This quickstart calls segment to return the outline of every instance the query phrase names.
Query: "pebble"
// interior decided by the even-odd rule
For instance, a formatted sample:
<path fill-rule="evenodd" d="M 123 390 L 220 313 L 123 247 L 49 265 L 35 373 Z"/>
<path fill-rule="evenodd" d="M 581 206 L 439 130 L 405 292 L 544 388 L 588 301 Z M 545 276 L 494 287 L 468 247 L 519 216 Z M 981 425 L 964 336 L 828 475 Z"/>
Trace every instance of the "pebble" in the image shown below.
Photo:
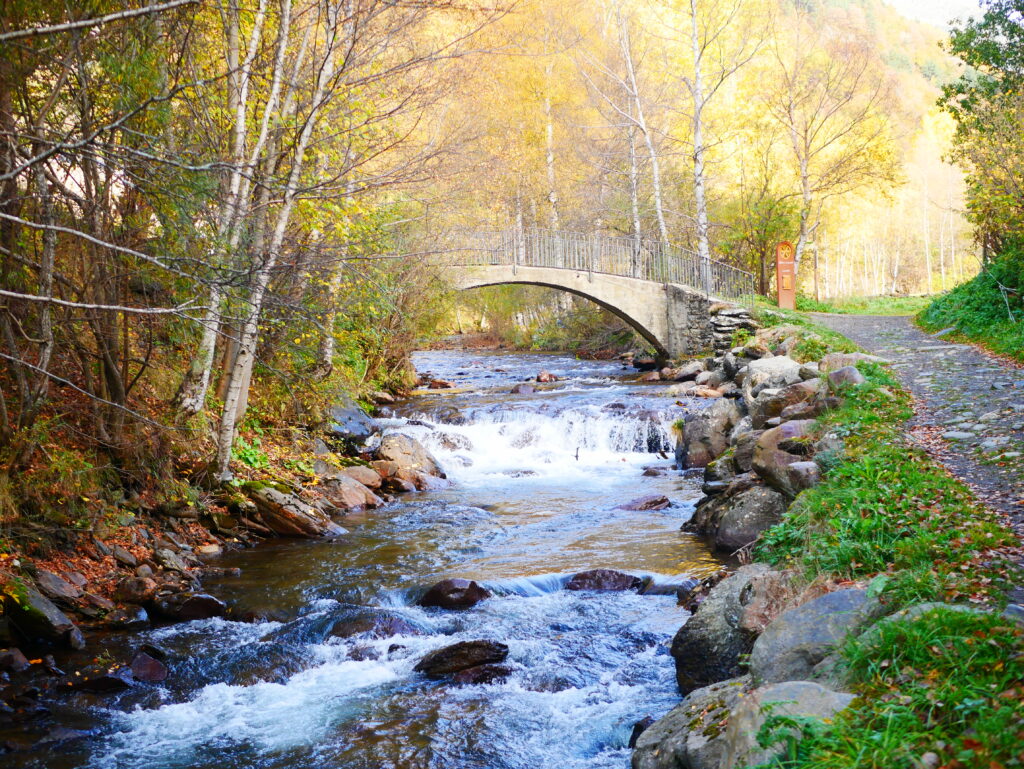
<path fill-rule="evenodd" d="M 976 437 L 973 433 L 961 431 L 949 431 L 942 434 L 942 437 L 948 440 L 954 440 L 958 441 L 963 440 L 969 440 Z"/>

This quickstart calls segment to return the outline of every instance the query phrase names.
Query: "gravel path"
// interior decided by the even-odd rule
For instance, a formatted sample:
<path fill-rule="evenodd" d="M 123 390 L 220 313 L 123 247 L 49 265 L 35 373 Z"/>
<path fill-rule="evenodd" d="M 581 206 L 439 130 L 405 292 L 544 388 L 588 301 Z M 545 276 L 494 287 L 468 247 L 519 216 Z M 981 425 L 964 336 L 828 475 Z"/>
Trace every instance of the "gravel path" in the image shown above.
<path fill-rule="evenodd" d="M 894 372 L 917 399 L 916 415 L 911 424 L 910 435 L 970 487 L 984 504 L 1007 515 L 1019 536 L 1024 540 L 1024 368 L 1004 361 L 968 345 L 950 343 L 918 329 L 907 317 L 813 314 L 817 321 L 849 338 L 873 354 L 892 360 Z"/>

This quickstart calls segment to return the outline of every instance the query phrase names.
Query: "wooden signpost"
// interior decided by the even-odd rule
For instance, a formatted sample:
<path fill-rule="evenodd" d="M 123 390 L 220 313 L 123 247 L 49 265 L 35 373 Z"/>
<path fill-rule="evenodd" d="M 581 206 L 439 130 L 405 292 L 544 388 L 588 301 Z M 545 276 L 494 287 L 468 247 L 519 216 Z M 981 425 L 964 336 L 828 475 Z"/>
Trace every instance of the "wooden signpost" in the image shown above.
<path fill-rule="evenodd" d="M 796 284 L 795 263 L 795 250 L 793 244 L 787 241 L 783 241 L 776 246 L 776 266 L 777 302 L 779 307 L 785 309 L 795 309 Z"/>

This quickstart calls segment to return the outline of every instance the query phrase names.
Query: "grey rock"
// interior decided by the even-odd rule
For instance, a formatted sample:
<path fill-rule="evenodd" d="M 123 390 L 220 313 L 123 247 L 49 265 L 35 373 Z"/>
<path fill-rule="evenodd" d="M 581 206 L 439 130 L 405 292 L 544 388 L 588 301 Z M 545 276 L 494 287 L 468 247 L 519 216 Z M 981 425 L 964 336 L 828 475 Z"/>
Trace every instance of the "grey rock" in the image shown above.
<path fill-rule="evenodd" d="M 36 574 L 36 583 L 40 590 L 51 599 L 66 605 L 72 605 L 76 599 L 82 595 L 81 589 L 53 573 L 43 569 L 39 569 Z"/>
<path fill-rule="evenodd" d="M 823 372 L 829 372 L 849 366 L 854 366 L 859 362 L 870 362 L 886 364 L 891 363 L 887 359 L 877 356 L 860 353 L 829 353 L 823 357 L 819 363 L 819 369 Z"/>
<path fill-rule="evenodd" d="M 366 443 L 374 434 L 378 433 L 380 429 L 376 422 L 350 397 L 346 395 L 340 395 L 337 404 L 331 407 L 330 412 L 331 421 L 328 428 L 328 434 L 341 439 L 352 446 L 358 447 Z"/>
<path fill-rule="evenodd" d="M 942 432 L 942 437 L 948 440 L 961 441 L 972 440 L 976 437 L 974 433 L 963 431 L 948 431 L 943 433 Z"/>
<path fill-rule="evenodd" d="M 831 371 L 828 375 L 828 381 L 833 388 L 839 388 L 849 386 L 855 386 L 863 383 L 867 380 L 858 369 L 852 366 L 847 366 Z"/>
<path fill-rule="evenodd" d="M 631 763 L 632 769 L 718 769 L 725 756 L 725 729 L 720 725 L 741 700 L 741 695 L 750 683 L 749 677 L 740 677 L 709 685 L 693 691 L 674 709 L 643 731 L 637 740 Z"/>
<path fill-rule="evenodd" d="M 809 679 L 816 666 L 849 634 L 857 631 L 873 618 L 880 609 L 876 600 L 869 599 L 865 590 L 849 588 L 828 593 L 800 606 L 782 613 L 770 624 L 754 643 L 750 658 L 750 672 L 756 684 Z"/>
<path fill-rule="evenodd" d="M 788 483 L 796 493 L 814 486 L 820 482 L 821 476 L 821 472 L 818 464 L 812 461 L 803 461 L 799 462 L 795 462 L 787 466 L 786 471 Z"/>
<path fill-rule="evenodd" d="M 721 515 L 714 536 L 715 545 L 719 549 L 732 552 L 753 544 L 763 532 L 781 521 L 786 509 L 786 501 L 782 494 L 762 486 L 756 486 L 733 497 Z"/>
<path fill-rule="evenodd" d="M 769 567 L 763 564 L 751 564 L 740 568 L 736 573 L 714 586 L 695 612 L 675 635 L 671 647 L 671 654 L 675 660 L 677 681 L 682 695 L 713 683 L 737 677 L 743 672 L 740 667 L 741 658 L 750 652 L 754 638 L 740 627 L 744 607 L 752 599 L 752 592 L 749 588 L 753 579 L 769 572 Z"/>
<path fill-rule="evenodd" d="M 3 586 L 3 603 L 4 615 L 15 629 L 25 638 L 33 640 L 43 640 L 58 643 L 74 649 L 82 649 L 85 645 L 84 637 L 78 627 L 43 594 L 30 584 L 12 580 Z"/>
<path fill-rule="evenodd" d="M 682 464 L 683 468 L 704 467 L 711 461 L 720 456 L 727 449 L 730 431 L 742 416 L 739 406 L 732 399 L 718 399 L 706 408 L 688 417 L 685 426 L 682 443 Z"/>
<path fill-rule="evenodd" d="M 154 558 L 158 564 L 169 570 L 176 571 L 187 574 L 191 571 L 188 566 L 180 556 L 171 550 L 166 548 L 158 548 L 154 553 Z"/>
<path fill-rule="evenodd" d="M 762 391 L 767 388 L 781 388 L 801 381 L 800 370 L 802 365 L 788 356 L 774 356 L 753 360 L 747 365 L 748 371 L 743 383 L 744 395 L 748 403 Z"/>
<path fill-rule="evenodd" d="M 811 717 L 823 719 L 830 718 L 850 705 L 854 699 L 854 695 L 832 691 L 816 683 L 805 681 L 787 681 L 759 688 L 744 697 L 731 714 L 724 738 L 725 756 L 719 766 L 723 769 L 736 769 L 765 763 L 781 752 L 781 746 L 762 750 L 757 741 L 757 734 L 770 713 L 775 715 Z"/>

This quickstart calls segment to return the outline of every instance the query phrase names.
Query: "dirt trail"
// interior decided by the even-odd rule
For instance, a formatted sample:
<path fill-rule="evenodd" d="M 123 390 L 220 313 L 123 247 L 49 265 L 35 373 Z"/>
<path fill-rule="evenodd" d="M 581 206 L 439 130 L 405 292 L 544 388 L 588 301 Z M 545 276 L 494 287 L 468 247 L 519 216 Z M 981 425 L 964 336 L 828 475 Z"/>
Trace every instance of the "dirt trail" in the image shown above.
<path fill-rule="evenodd" d="M 985 504 L 1007 515 L 1018 534 L 1024 541 L 1024 368 L 1008 363 L 968 345 L 954 344 L 920 330 L 906 317 L 813 314 L 817 321 L 848 337 L 868 351 L 893 361 L 893 371 L 917 399 L 917 413 L 911 424 L 911 436 L 939 459 L 954 475 L 968 484 Z"/>

